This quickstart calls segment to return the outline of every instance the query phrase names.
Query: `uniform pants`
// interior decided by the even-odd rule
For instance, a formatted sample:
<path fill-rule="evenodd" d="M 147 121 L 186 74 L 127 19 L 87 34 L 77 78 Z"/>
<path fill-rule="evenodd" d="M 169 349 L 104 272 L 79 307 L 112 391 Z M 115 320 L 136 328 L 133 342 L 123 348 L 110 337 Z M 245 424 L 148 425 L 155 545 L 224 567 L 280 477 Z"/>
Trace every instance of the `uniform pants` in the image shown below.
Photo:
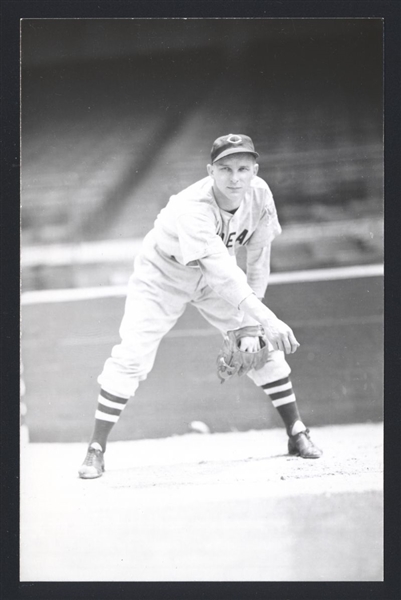
<path fill-rule="evenodd" d="M 110 358 L 106 361 L 98 380 L 103 390 L 115 396 L 126 398 L 134 396 L 140 381 L 144 381 L 153 366 L 160 342 L 184 312 L 187 304 L 193 304 L 209 323 L 223 333 L 241 326 L 244 313 L 221 298 L 207 285 L 199 267 L 190 267 L 181 265 L 174 259 L 162 253 L 149 235 L 145 239 L 141 254 L 136 257 L 134 272 L 129 281 L 124 314 L 120 328 L 121 343 L 113 347 Z M 262 369 L 249 371 L 248 375 L 258 387 L 288 377 L 291 371 L 283 352 L 272 350 L 267 362 Z"/>

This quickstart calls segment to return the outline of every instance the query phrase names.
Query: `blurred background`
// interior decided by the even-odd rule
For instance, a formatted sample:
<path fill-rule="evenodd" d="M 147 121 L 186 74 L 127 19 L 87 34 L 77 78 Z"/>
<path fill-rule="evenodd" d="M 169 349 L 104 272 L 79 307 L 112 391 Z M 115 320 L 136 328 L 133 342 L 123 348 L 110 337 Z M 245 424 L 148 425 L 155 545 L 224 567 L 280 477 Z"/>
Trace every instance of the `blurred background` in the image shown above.
<path fill-rule="evenodd" d="M 250 134 L 260 155 L 260 175 L 271 187 L 284 231 L 273 246 L 272 273 L 322 268 L 376 265 L 383 261 L 383 193 L 382 20 L 376 19 L 25 19 L 21 20 L 21 127 L 22 353 L 26 414 L 32 441 L 78 441 L 86 439 L 92 420 L 97 392 L 96 377 L 117 336 L 123 308 L 123 297 L 53 303 L 24 301 L 33 291 L 126 285 L 139 244 L 171 194 L 205 176 L 212 141 L 229 132 Z M 382 278 L 361 278 L 326 284 L 294 284 L 272 287 L 268 306 L 279 306 L 282 317 L 304 329 L 304 353 L 294 356 L 294 369 L 313 424 L 381 419 L 382 359 Z M 219 342 L 208 330 L 200 343 L 205 360 L 200 367 L 192 348 L 195 341 L 178 333 L 161 346 L 156 371 L 122 419 L 116 439 L 184 433 L 193 419 L 206 421 L 213 431 L 275 426 L 275 415 L 267 416 L 247 381 L 223 391 L 215 385 L 214 358 Z M 181 328 L 204 327 L 189 309 Z M 186 366 L 178 361 L 184 343 Z"/>

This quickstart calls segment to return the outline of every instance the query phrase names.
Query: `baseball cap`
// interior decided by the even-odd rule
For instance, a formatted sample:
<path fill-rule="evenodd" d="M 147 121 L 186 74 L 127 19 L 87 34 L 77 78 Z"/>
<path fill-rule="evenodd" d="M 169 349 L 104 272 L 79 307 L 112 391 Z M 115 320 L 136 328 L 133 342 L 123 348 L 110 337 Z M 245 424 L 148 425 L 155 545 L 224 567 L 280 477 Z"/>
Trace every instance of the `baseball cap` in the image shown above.
<path fill-rule="evenodd" d="M 259 155 L 255 150 L 254 145 L 250 137 L 242 134 L 233 134 L 229 134 L 218 138 L 214 141 L 211 152 L 211 161 L 212 163 L 226 156 L 236 153 L 251 153 L 256 159 Z"/>

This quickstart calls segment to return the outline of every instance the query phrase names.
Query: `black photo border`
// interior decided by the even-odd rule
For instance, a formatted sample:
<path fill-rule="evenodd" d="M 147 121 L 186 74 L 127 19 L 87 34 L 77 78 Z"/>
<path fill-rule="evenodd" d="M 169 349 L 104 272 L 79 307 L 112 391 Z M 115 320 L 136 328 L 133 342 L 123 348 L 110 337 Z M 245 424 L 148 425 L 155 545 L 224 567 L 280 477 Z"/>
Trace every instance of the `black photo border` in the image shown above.
<path fill-rule="evenodd" d="M 401 352 L 400 348 L 401 212 L 400 159 L 401 52 L 400 47 L 401 4 L 398 0 L 372 1 L 252 1 L 208 0 L 156 1 L 152 0 L 90 1 L 13 1 L 1 0 L 2 47 L 1 51 L 2 105 L 2 163 L 0 216 L 1 246 L 1 351 L 0 372 L 2 497 L 0 588 L 0 597 L 5 600 L 32 598 L 55 600 L 116 598 L 143 599 L 190 599 L 229 598 L 282 599 L 301 598 L 314 599 L 391 600 L 401 597 L 400 550 L 401 543 L 400 450 L 401 427 L 400 392 Z M 385 509 L 384 582 L 255 582 L 218 582 L 143 583 L 127 582 L 19 582 L 19 405 L 20 249 L 19 178 L 20 151 L 19 115 L 20 74 L 19 69 L 20 18 L 132 18 L 168 18 L 178 17 L 287 18 L 383 18 L 384 29 L 385 216 L 385 370 Z"/>

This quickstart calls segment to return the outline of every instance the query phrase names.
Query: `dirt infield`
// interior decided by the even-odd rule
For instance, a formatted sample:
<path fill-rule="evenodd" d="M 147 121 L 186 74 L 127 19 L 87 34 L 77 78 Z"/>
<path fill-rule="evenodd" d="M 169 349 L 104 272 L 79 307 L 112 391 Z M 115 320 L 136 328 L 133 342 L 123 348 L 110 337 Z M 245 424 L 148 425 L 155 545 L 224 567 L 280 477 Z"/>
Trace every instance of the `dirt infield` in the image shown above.
<path fill-rule="evenodd" d="M 90 481 L 79 480 L 77 471 L 85 452 L 86 444 L 27 444 L 21 450 L 21 581 L 383 581 L 382 542 L 383 432 L 381 423 L 313 428 L 313 438 L 324 450 L 323 459 L 308 461 L 286 455 L 286 439 L 281 429 L 204 435 L 190 434 L 161 439 L 109 443 L 106 458 L 106 473 L 102 478 Z"/>

